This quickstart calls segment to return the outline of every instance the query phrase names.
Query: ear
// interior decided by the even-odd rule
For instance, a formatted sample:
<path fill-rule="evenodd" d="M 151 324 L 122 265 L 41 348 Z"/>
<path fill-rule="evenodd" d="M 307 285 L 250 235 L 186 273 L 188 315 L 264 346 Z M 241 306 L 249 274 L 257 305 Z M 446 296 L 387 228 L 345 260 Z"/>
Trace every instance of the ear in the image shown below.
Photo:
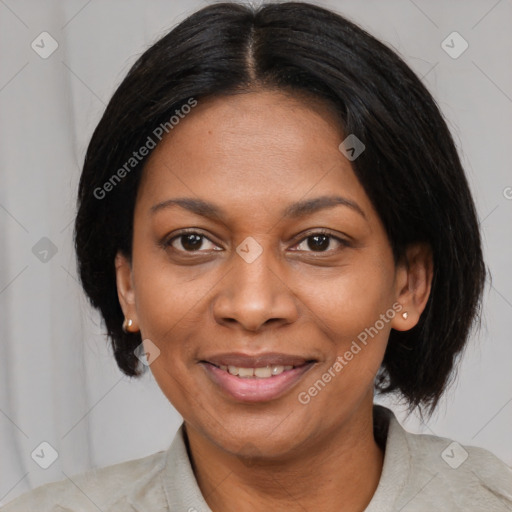
<path fill-rule="evenodd" d="M 139 330 L 139 326 L 135 304 L 135 291 L 133 283 L 133 278 L 131 264 L 130 260 L 120 251 L 116 255 L 115 260 L 116 282 L 117 290 L 119 301 L 125 317 L 125 319 L 132 321 L 131 325 L 126 329 L 130 332 L 136 332 Z"/>
<path fill-rule="evenodd" d="M 392 320 L 391 325 L 395 330 L 404 331 L 411 329 L 418 323 L 421 314 L 424 310 L 430 294 L 433 275 L 433 260 L 431 248 L 427 243 L 417 243 L 409 246 L 406 250 L 406 254 L 403 262 L 399 263 L 397 268 L 396 283 L 396 293 L 397 301 L 402 307 Z"/>

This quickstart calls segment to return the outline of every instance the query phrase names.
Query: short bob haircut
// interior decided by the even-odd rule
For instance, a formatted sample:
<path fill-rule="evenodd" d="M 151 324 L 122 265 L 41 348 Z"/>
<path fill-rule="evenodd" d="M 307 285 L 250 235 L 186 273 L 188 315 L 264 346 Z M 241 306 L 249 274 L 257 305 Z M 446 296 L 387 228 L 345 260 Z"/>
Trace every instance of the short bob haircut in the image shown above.
<path fill-rule="evenodd" d="M 272 90 L 324 100 L 336 115 L 345 134 L 354 134 L 367 146 L 351 166 L 384 224 L 396 262 L 403 261 L 407 245 L 425 241 L 432 249 L 434 268 L 431 295 L 416 327 L 406 332 L 391 331 L 385 356 L 376 381 L 376 390 L 382 393 L 396 392 L 408 403 L 410 411 L 417 407 L 432 413 L 454 373 L 454 369 L 475 322 L 480 320 L 482 296 L 486 273 L 475 206 L 453 139 L 436 103 L 423 84 L 396 53 L 350 21 L 324 8 L 301 2 L 266 4 L 256 7 L 227 2 L 210 5 L 191 15 L 142 54 L 115 92 L 95 130 L 87 150 L 78 193 L 78 209 L 74 232 L 80 280 L 91 304 L 101 312 L 119 369 L 130 377 L 142 374 L 134 349 L 141 343 L 141 334 L 122 331 L 123 314 L 117 296 L 114 259 L 118 249 L 131 258 L 134 204 L 144 164 L 151 151 L 128 172 L 119 172 L 162 123 L 169 125 L 169 119 L 190 101 L 260 90 Z M 123 179 L 112 182 L 114 174 Z"/>

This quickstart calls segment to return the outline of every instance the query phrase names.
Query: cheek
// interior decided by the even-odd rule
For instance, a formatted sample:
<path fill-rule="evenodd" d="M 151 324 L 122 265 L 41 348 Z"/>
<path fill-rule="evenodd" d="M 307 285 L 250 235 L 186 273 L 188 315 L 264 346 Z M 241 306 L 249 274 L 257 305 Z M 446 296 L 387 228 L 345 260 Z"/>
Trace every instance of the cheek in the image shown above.
<path fill-rule="evenodd" d="M 303 296 L 308 297 L 307 305 L 315 314 L 312 319 L 318 318 L 317 325 L 331 342 L 332 350 L 324 371 L 328 370 L 338 359 L 339 364 L 331 372 L 344 377 L 338 380 L 338 387 L 343 390 L 359 381 L 363 385 L 372 383 L 383 359 L 391 327 L 391 322 L 396 313 L 392 306 L 394 302 L 394 267 L 392 259 L 381 255 L 380 262 L 378 258 L 367 259 L 358 257 L 358 262 L 340 269 L 336 277 L 323 280 L 319 286 L 320 281 L 303 278 L 302 285 Z"/>
<path fill-rule="evenodd" d="M 331 281 L 332 290 L 327 294 L 318 293 L 312 298 L 315 302 L 315 311 L 322 320 L 318 324 L 323 333 L 332 343 L 328 358 L 315 373 L 310 376 L 298 391 L 297 398 L 299 402 L 318 411 L 337 410 L 330 415 L 324 415 L 325 426 L 333 426 L 360 402 L 373 393 L 375 378 L 383 360 L 391 327 L 391 321 L 396 313 L 392 308 L 392 299 L 383 291 L 385 287 L 380 288 L 376 286 L 377 282 L 384 285 L 385 280 L 378 281 L 374 280 L 368 284 L 368 280 L 353 280 L 348 278 Z"/>
<path fill-rule="evenodd" d="M 304 272 L 301 276 L 301 291 L 306 303 L 322 321 L 318 325 L 324 325 L 329 333 L 340 336 L 344 339 L 356 336 L 366 328 L 374 325 L 377 320 L 391 308 L 394 298 L 394 268 L 392 264 L 385 264 L 366 257 L 362 257 L 341 268 L 336 273 L 321 279 L 309 277 Z"/>
<path fill-rule="evenodd" d="M 197 316 L 204 305 L 203 299 L 213 284 L 208 286 L 207 280 L 195 279 L 184 279 L 183 275 L 147 253 L 134 260 L 134 270 L 137 314 L 143 339 L 150 339 L 158 348 L 160 352 L 158 357 L 151 365 L 151 371 L 156 381 L 164 394 L 180 413 L 187 411 L 190 404 L 197 402 L 201 397 L 195 397 L 196 391 L 193 381 L 194 349 L 188 341 L 189 337 L 197 328 Z"/>
<path fill-rule="evenodd" d="M 171 264 L 165 260 L 165 256 L 159 248 L 154 251 L 141 252 L 134 257 L 134 273 L 137 313 L 142 334 L 147 337 L 153 337 L 157 340 L 172 340 L 173 332 L 182 331 L 189 325 L 194 325 L 193 317 L 205 307 L 205 300 L 216 282 L 215 273 L 188 267 L 179 267 Z"/>
<path fill-rule="evenodd" d="M 205 303 L 201 300 L 207 295 L 208 290 L 211 286 L 199 279 L 186 280 L 178 273 L 171 271 L 170 267 L 146 258 L 137 260 L 145 267 L 140 274 L 140 281 L 135 283 L 136 288 L 137 310 L 141 332 L 144 339 L 148 338 L 155 343 L 160 351 L 159 357 L 151 364 L 151 371 L 157 383 L 166 397 L 180 413 L 190 417 L 194 409 L 193 405 L 202 403 L 199 391 L 194 384 L 194 364 L 195 348 L 189 341 L 192 334 L 196 331 L 198 324 L 197 320 Z"/>

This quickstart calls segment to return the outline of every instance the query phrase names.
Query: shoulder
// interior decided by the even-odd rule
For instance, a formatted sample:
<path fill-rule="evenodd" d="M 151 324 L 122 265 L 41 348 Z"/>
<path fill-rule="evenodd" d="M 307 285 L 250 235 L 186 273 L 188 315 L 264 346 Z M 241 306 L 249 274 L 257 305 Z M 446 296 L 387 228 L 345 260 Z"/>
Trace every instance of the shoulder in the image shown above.
<path fill-rule="evenodd" d="M 398 510 L 405 512 L 422 512 L 434 510 L 441 512 L 512 512 L 512 469 L 490 452 L 484 449 L 460 444 L 450 439 L 433 435 L 408 433 L 401 425 L 392 411 L 388 408 L 376 405 L 374 409 L 374 432 L 376 440 L 385 448 L 382 474 L 374 497 L 365 512 L 390 512 Z"/>
<path fill-rule="evenodd" d="M 404 431 L 409 453 L 410 469 L 407 500 L 416 500 L 419 504 L 418 511 L 430 506 L 452 511 L 512 511 L 512 469 L 490 452 L 481 448 L 463 445 L 450 439 L 431 435 L 409 433 Z M 409 506 L 408 511 L 416 510 L 413 506 Z"/>
<path fill-rule="evenodd" d="M 69 476 L 59 481 L 43 485 L 18 497 L 2 507 L 0 512 L 70 512 L 107 511 L 120 502 L 126 505 L 121 509 L 127 512 L 135 509 L 128 507 L 126 496 L 151 488 L 158 495 L 158 477 L 165 464 L 165 451 L 161 451 L 146 457 L 87 471 L 77 475 Z"/>

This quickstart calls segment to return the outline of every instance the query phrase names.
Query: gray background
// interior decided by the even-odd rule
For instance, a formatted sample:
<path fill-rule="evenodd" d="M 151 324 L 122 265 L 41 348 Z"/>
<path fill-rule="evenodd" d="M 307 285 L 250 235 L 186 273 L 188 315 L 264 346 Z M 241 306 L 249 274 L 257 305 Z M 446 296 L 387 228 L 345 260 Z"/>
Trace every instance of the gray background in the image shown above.
<path fill-rule="evenodd" d="M 181 420 L 156 385 L 150 373 L 132 382 L 118 371 L 106 343 L 98 316 L 89 308 L 77 282 L 72 244 L 72 225 L 77 184 L 87 142 L 112 93 L 137 57 L 175 24 L 208 2 L 117 0 L 28 1 L 0 0 L 0 228 L 1 232 L 0 267 L 0 502 L 7 502 L 26 490 L 85 470 L 143 456 L 168 447 Z M 397 50 L 430 89 L 448 120 L 474 192 L 484 238 L 485 255 L 494 280 L 487 287 L 482 331 L 473 337 L 462 362 L 458 378 L 429 424 L 424 424 L 414 415 L 405 420 L 399 404 L 392 405 L 409 430 L 453 438 L 461 443 L 485 447 L 512 465 L 512 343 L 512 281 L 509 270 L 512 254 L 512 180 L 510 148 L 512 117 L 512 71 L 511 0 L 450 1 L 402 0 L 330 1 L 316 2 L 339 11 Z M 31 453 L 45 440 L 58 451 L 58 459 L 45 471 L 32 459 Z M 459 58 L 450 57 L 440 44 L 455 30 L 470 44 Z M 53 54 L 44 60 L 30 46 L 46 30 L 60 45 Z M 448 40 L 456 52 L 461 42 Z"/>

